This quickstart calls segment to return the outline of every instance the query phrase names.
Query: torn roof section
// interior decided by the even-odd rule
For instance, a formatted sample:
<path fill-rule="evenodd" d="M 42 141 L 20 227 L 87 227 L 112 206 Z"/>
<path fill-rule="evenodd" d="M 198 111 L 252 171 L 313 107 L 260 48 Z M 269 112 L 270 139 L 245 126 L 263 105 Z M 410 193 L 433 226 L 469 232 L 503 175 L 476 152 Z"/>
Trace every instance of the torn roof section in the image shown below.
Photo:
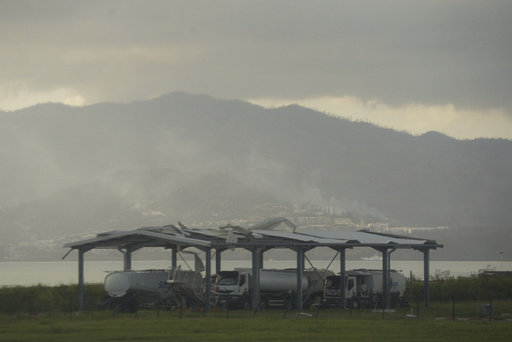
<path fill-rule="evenodd" d="M 143 227 L 138 229 L 125 231 L 114 230 L 98 234 L 95 238 L 64 244 L 65 248 L 88 250 L 95 249 L 128 249 L 132 251 L 146 247 L 183 248 L 193 247 L 201 249 L 210 248 L 293 248 L 300 247 L 308 249 L 317 247 L 346 248 L 365 247 L 403 249 L 434 249 L 444 247 L 433 240 L 420 239 L 403 236 L 377 233 L 363 230 L 352 232 L 341 231 L 337 232 L 315 231 L 308 231 L 300 232 L 292 222 L 285 218 L 281 217 L 266 220 L 247 228 L 230 225 L 217 228 L 208 228 L 204 229 L 189 228 L 178 221 L 178 226 L 170 225 L 159 227 Z"/>

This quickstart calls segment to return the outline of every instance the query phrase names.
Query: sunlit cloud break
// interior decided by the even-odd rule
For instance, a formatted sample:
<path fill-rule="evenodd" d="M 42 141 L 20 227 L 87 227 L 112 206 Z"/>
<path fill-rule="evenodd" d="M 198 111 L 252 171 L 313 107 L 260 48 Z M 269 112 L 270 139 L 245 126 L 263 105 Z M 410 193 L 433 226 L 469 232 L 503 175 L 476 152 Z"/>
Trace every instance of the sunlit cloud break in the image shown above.
<path fill-rule="evenodd" d="M 45 91 L 33 91 L 25 89 L 21 86 L 13 87 L 8 88 L 9 87 L 3 87 L 0 97 L 0 110 L 7 111 L 13 111 L 33 106 L 42 103 L 62 103 L 71 106 L 78 107 L 86 104 L 85 98 L 71 89 L 61 88 Z"/>
<path fill-rule="evenodd" d="M 433 105 L 411 104 L 400 107 L 395 107 L 376 101 L 369 101 L 365 102 L 355 97 L 348 96 L 340 97 L 320 97 L 299 99 L 261 98 L 247 100 L 252 103 L 268 108 L 285 106 L 295 104 L 328 114 L 345 118 L 354 121 L 363 121 L 399 131 L 404 131 L 414 135 L 420 135 L 430 131 L 436 131 L 457 139 L 492 138 L 499 138 L 512 139 L 512 119 L 499 109 L 491 109 L 483 111 L 460 109 L 451 104 L 441 105 Z"/>

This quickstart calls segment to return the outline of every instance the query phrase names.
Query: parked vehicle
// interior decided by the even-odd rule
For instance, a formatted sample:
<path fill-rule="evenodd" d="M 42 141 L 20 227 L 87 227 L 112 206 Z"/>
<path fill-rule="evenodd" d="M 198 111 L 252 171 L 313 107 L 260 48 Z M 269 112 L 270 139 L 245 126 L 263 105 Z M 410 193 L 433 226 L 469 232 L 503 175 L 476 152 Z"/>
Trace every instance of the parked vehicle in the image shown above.
<path fill-rule="evenodd" d="M 252 269 L 236 269 L 233 271 L 222 271 L 217 273 L 217 277 L 213 292 L 214 302 L 221 306 L 227 306 L 230 308 L 239 308 L 252 309 L 252 299 L 255 294 L 251 286 L 252 282 Z M 260 310 L 271 306 L 292 307 L 296 304 L 297 292 L 297 272 L 295 269 L 277 270 L 267 270 L 261 269 L 259 274 Z M 303 308 L 307 308 L 314 303 L 321 304 L 321 300 L 323 292 L 323 286 L 325 278 L 330 275 L 334 275 L 333 272 L 325 270 L 311 270 L 304 270 L 302 276 L 302 292 Z"/>
<path fill-rule="evenodd" d="M 188 307 L 194 299 L 188 295 L 201 291 L 203 283 L 201 273 L 193 271 L 185 271 L 177 268 L 165 270 L 160 269 L 136 271 L 117 271 L 109 273 L 106 277 L 104 283 L 104 287 L 109 295 L 100 304 L 100 305 L 119 312 L 136 312 L 139 306 L 165 307 L 170 308 L 174 306 Z M 185 287 L 189 287 L 186 292 Z"/>
<path fill-rule="evenodd" d="M 375 270 L 358 269 L 346 271 L 344 284 L 345 298 L 346 301 L 345 306 L 352 309 L 376 307 L 383 304 L 383 274 L 382 270 Z M 397 308 L 403 305 L 407 304 L 404 295 L 406 287 L 406 279 L 404 275 L 391 269 L 389 279 L 389 295 L 391 306 Z M 340 297 L 341 299 L 341 279 L 340 275 L 331 275 L 326 278 L 324 285 L 323 301 L 326 306 L 341 306 Z"/>

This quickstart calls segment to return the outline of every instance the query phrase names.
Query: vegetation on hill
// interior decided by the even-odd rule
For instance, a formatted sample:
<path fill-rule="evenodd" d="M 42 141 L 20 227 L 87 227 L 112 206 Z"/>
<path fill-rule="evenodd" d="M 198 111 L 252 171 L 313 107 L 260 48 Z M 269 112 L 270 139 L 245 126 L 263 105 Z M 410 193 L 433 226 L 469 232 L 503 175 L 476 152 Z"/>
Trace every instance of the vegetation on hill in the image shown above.
<path fill-rule="evenodd" d="M 264 219 L 281 214 L 280 206 L 307 205 L 335 208 L 340 217 L 351 217 L 360 222 L 384 222 L 394 226 L 494 227 L 504 232 L 512 218 L 508 205 L 512 199 L 512 141 L 497 139 L 456 140 L 435 132 L 415 136 L 363 122 L 354 122 L 297 106 L 267 109 L 239 101 L 218 100 L 206 96 L 172 93 L 152 100 L 121 104 L 108 103 L 78 108 L 54 104 L 39 105 L 19 111 L 0 113 L 0 153 L 3 157 L 0 173 L 0 216 L 1 250 L 8 255 L 16 254 L 16 246 L 78 234 L 173 223 L 236 222 Z M 274 210 L 258 211 L 268 203 L 274 206 Z"/>

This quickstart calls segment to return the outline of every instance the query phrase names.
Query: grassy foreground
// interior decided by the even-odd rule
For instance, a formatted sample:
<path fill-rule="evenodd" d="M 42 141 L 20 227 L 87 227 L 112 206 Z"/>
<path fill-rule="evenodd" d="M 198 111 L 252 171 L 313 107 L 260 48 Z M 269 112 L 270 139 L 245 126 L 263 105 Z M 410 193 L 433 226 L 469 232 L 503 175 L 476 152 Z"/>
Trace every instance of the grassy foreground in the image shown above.
<path fill-rule="evenodd" d="M 314 311 L 299 313 L 291 311 L 285 314 L 282 310 L 268 310 L 255 314 L 249 311 L 234 311 L 229 313 L 222 311 L 208 313 L 196 312 L 176 312 L 148 310 L 142 310 L 135 314 L 114 314 L 110 311 L 68 315 L 60 314 L 44 316 L 0 316 L 0 341 L 7 341 L 181 341 L 333 341 L 471 341 L 483 340 L 496 341 L 509 341 L 512 334 L 512 322 L 507 320 L 493 321 L 482 319 L 462 320 L 412 319 L 400 312 L 385 315 L 368 312 L 360 312 L 350 315 L 348 311 L 324 310 L 317 318 Z"/>

